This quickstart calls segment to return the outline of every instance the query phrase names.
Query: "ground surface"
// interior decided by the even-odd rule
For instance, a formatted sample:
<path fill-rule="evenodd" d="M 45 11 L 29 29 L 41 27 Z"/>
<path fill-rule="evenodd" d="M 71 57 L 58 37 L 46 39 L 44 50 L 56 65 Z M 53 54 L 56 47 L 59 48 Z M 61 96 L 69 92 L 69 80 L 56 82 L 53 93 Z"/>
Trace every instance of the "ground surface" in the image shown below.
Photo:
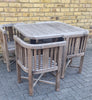
<path fill-rule="evenodd" d="M 6 65 L 1 61 L 0 62 L 0 100 L 92 100 L 92 44 L 88 44 L 90 45 L 87 45 L 87 49 L 86 52 L 83 66 L 83 70 L 81 74 L 79 74 L 77 73 L 78 69 L 71 68 L 67 68 L 65 76 L 65 78 L 60 81 L 61 86 L 60 88 L 60 92 L 56 92 L 55 89 L 56 88 L 52 85 L 44 84 L 39 82 L 34 89 L 34 94 L 31 98 L 29 95 L 28 88 L 28 81 L 26 80 L 22 80 L 24 81 L 20 84 L 17 83 L 17 79 L 16 72 L 15 64 L 12 65 L 12 70 L 9 74 L 6 69 Z M 52 80 L 55 80 L 54 76 L 53 76 L 49 74 L 43 77 L 46 79 Z M 79 61 L 78 59 L 74 59 L 74 63 L 77 62 L 76 64 L 80 62 Z"/>

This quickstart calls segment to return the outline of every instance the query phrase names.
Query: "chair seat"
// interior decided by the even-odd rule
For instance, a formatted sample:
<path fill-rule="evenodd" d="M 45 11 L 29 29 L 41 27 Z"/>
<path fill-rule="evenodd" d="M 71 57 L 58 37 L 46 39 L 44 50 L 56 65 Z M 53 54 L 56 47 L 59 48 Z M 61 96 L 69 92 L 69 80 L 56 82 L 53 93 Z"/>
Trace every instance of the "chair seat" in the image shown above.
<path fill-rule="evenodd" d="M 49 67 L 45 69 L 42 68 L 46 66 L 43 66 L 43 63 L 42 62 L 43 62 L 43 56 L 41 55 L 40 61 L 41 60 L 41 63 L 39 64 L 39 61 L 38 61 L 39 60 L 39 56 L 37 55 L 36 57 L 37 57 L 37 60 L 36 60 L 36 66 L 34 65 L 34 56 L 33 57 L 32 71 L 34 74 L 42 73 L 42 72 L 45 73 L 45 72 L 54 71 L 58 69 L 57 63 L 53 59 L 51 63 L 51 58 L 49 57 L 49 59 L 48 59 L 48 64 L 45 65 Z M 27 72 L 28 73 L 28 67 L 24 66 L 21 63 L 19 60 L 17 62 L 21 66 L 22 69 L 25 70 L 25 72 Z M 51 66 L 51 65 L 53 65 Z M 40 65 L 40 66 L 39 66 Z"/>
<path fill-rule="evenodd" d="M 8 42 L 8 51 L 11 52 L 15 52 L 15 48 L 14 41 L 10 41 L 12 42 Z"/>

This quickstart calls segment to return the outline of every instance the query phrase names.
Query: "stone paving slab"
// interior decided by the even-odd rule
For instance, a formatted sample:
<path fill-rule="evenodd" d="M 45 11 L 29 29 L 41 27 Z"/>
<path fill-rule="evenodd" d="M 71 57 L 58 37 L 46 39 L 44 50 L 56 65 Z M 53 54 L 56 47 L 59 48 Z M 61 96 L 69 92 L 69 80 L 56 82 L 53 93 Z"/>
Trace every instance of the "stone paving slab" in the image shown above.
<path fill-rule="evenodd" d="M 78 70 L 79 69 L 67 68 L 65 75 L 65 78 L 60 81 L 60 92 L 56 92 L 55 89 L 56 88 L 52 85 L 44 84 L 39 82 L 34 89 L 34 94 L 31 98 L 28 93 L 29 93 L 28 88 L 28 81 L 26 80 L 21 80 L 24 81 L 20 84 L 19 85 L 17 81 L 16 68 L 14 63 L 11 67 L 12 69 L 12 70 L 9 74 L 6 69 L 6 64 L 4 64 L 1 60 L 0 63 L 0 100 L 92 100 L 92 44 L 88 44 L 83 65 L 83 70 L 81 74 L 77 74 Z M 55 77 L 50 74 L 46 74 L 48 75 L 44 76 L 45 79 L 54 81 L 55 79 Z M 79 64 L 79 58 L 77 58 L 73 60 L 74 65 L 75 64 Z M 24 74 L 22 71 L 22 74 L 26 75 L 28 74 Z"/>

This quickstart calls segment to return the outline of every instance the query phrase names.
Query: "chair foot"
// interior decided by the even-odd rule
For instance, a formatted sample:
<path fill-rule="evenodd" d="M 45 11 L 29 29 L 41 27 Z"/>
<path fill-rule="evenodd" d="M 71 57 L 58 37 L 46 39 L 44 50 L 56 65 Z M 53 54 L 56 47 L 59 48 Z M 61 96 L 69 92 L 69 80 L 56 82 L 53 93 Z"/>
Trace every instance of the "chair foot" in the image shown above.
<path fill-rule="evenodd" d="M 80 63 L 79 72 L 77 72 L 81 74 L 83 65 L 84 56 L 81 56 Z"/>
<path fill-rule="evenodd" d="M 64 76 L 60 76 L 61 79 L 64 79 Z"/>
<path fill-rule="evenodd" d="M 33 96 L 33 93 L 29 93 L 29 96 Z"/>
<path fill-rule="evenodd" d="M 61 90 L 59 89 L 58 87 L 56 90 L 57 92 Z"/>
<path fill-rule="evenodd" d="M 81 74 L 81 71 L 78 71 L 78 74 Z"/>
<path fill-rule="evenodd" d="M 8 62 L 7 65 L 7 71 L 10 72 L 11 72 L 10 68 L 10 64 Z"/>
<path fill-rule="evenodd" d="M 19 85 L 22 81 L 20 80 L 18 80 Z"/>

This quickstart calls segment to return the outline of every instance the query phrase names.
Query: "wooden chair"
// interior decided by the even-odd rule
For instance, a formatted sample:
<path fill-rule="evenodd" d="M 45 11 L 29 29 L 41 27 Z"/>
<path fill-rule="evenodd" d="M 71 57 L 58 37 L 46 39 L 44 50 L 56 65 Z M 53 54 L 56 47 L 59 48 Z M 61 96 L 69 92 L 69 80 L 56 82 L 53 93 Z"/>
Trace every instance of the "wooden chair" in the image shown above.
<path fill-rule="evenodd" d="M 60 87 L 60 77 L 61 69 L 62 53 L 66 43 L 65 41 L 61 42 L 48 43 L 44 44 L 29 44 L 21 40 L 19 37 L 15 36 L 14 37 L 16 48 L 16 63 L 18 79 L 19 84 L 21 82 L 21 78 L 28 79 L 29 83 L 29 94 L 32 95 L 33 93 L 33 88 L 36 84 L 38 81 L 51 84 L 54 84 L 56 88 L 56 91 L 59 91 Z M 49 72 L 53 72 L 51 71 L 56 71 L 56 84 L 53 82 L 48 81 L 44 80 L 39 79 L 44 75 L 42 74 Z M 24 72 L 28 73 L 28 77 L 21 76 L 21 68 Z M 38 79 L 34 79 L 33 76 L 34 75 L 36 74 L 41 74 Z M 33 85 L 33 81 L 35 81 L 34 83 Z"/>
<path fill-rule="evenodd" d="M 64 62 L 65 69 L 63 70 L 62 70 L 61 74 L 61 78 L 64 78 L 64 73 L 66 68 L 69 67 L 75 68 L 79 68 L 79 73 L 81 73 L 82 69 L 83 62 L 84 58 L 85 52 L 87 41 L 88 35 L 84 35 L 78 36 L 74 35 L 76 36 L 73 36 L 65 38 L 66 42 L 67 40 L 66 47 L 66 52 L 65 50 L 66 54 L 66 58 L 64 58 L 68 61 L 66 62 L 68 63 Z M 72 57 L 73 59 L 75 57 L 80 57 L 80 65 L 78 66 L 71 66 L 72 61 Z"/>
<path fill-rule="evenodd" d="M 15 49 L 14 42 L 13 35 L 16 34 L 17 31 L 13 28 L 13 25 L 15 24 L 3 24 L 5 25 L 1 25 L 0 28 L 0 34 L 1 46 L 3 54 L 4 61 L 7 65 L 7 69 L 9 73 L 11 71 L 10 68 L 10 61 L 11 57 L 10 59 L 9 54 L 14 53 L 15 53 Z M 19 23 L 18 23 L 16 24 L 21 24 Z M 23 24 L 23 23 L 22 22 L 22 24 Z"/>

